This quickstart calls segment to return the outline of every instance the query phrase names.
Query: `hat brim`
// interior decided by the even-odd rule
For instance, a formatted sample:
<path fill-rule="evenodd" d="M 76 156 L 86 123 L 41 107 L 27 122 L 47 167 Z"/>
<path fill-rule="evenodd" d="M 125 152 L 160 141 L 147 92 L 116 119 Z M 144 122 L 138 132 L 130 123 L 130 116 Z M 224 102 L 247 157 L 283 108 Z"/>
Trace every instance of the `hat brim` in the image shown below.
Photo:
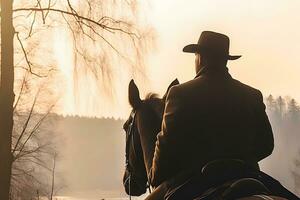
<path fill-rule="evenodd" d="M 243 56 L 240 55 L 228 55 L 228 60 L 236 60 L 240 58 L 241 57 Z"/>
<path fill-rule="evenodd" d="M 199 45 L 197 44 L 190 44 L 188 45 L 183 48 L 183 52 L 190 53 L 200 53 L 201 49 Z"/>
<path fill-rule="evenodd" d="M 203 50 L 200 45 L 196 44 L 190 44 L 188 45 L 183 48 L 183 52 L 190 53 L 201 53 L 202 50 L 203 52 Z M 227 58 L 229 60 L 235 60 L 240 58 L 242 56 L 240 55 L 228 55 Z"/>

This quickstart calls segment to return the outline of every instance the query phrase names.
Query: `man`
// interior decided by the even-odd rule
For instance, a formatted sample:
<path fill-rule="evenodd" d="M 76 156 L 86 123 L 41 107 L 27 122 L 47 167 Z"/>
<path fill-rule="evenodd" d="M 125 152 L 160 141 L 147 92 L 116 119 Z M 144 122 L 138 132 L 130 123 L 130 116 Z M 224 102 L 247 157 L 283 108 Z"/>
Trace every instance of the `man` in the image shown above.
<path fill-rule="evenodd" d="M 196 170 L 200 171 L 203 166 L 211 161 L 221 159 L 237 159 L 242 160 L 250 166 L 258 169 L 258 162 L 271 154 L 274 147 L 274 142 L 272 129 L 265 111 L 265 106 L 263 102 L 263 97 L 260 91 L 236 80 L 231 77 L 226 66 L 228 60 L 235 60 L 242 56 L 229 56 L 229 38 L 225 35 L 219 33 L 208 31 L 203 31 L 197 44 L 188 45 L 182 49 L 184 52 L 195 53 L 195 63 L 196 77 L 191 81 L 172 87 L 167 96 L 161 131 L 158 135 L 155 150 L 152 166 L 149 176 L 150 181 L 153 186 L 157 187 L 186 171 Z"/>

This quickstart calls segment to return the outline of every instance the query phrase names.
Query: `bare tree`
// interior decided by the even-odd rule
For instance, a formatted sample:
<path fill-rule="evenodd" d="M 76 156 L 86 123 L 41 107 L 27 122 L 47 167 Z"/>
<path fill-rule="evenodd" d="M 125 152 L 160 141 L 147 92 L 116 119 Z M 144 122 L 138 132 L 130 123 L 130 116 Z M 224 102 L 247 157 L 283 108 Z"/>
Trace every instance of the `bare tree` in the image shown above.
<path fill-rule="evenodd" d="M 40 0 L 32 1 L 26 5 L 15 6 L 14 10 L 16 22 L 31 21 L 29 30 L 25 27 L 20 27 L 19 33 L 23 35 L 23 40 L 29 38 L 35 34 L 41 27 L 47 28 L 47 34 L 56 27 L 67 30 L 73 43 L 75 68 L 74 71 L 74 79 L 76 80 L 81 73 L 92 74 L 106 92 L 112 87 L 114 77 L 113 68 L 118 66 L 122 71 L 125 68 L 134 75 L 144 73 L 143 55 L 147 52 L 149 45 L 152 40 L 153 33 L 152 29 L 146 26 L 141 29 L 138 23 L 136 7 L 137 1 L 135 0 L 128 1 L 120 0 L 113 1 L 103 0 L 105 1 L 93 0 L 76 1 L 66 0 L 62 1 Z M 29 61 L 28 68 L 32 73 L 33 69 Z M 79 70 L 82 69 L 78 66 L 84 66 L 83 70 Z M 78 86 L 75 83 L 74 87 Z"/>
<path fill-rule="evenodd" d="M 12 19 L 12 0 L 1 0 L 1 65 L 0 100 L 0 161 L 1 159 L 0 166 L 0 199 L 7 200 L 9 199 L 9 195 L 11 175 L 12 156 L 11 151 L 11 142 L 13 126 L 13 113 L 14 91 L 14 78 L 13 47 L 13 41 L 14 33 Z"/>
<path fill-rule="evenodd" d="M 47 173 L 51 174 L 51 161 L 53 152 L 55 151 L 53 142 L 54 132 L 48 127 L 51 127 L 49 116 L 51 110 L 55 104 L 55 101 L 51 100 L 51 96 L 47 93 L 47 89 L 41 87 L 32 98 L 31 97 L 35 90 L 31 92 L 32 88 L 27 86 L 31 79 L 28 78 L 31 76 L 36 76 L 26 72 L 21 82 L 20 89 L 16 90 L 17 94 L 14 106 L 14 120 L 15 124 L 13 129 L 12 144 L 13 163 L 12 164 L 11 191 L 11 199 L 22 199 L 26 198 L 30 199 L 34 196 L 37 189 L 43 194 L 47 194 L 47 191 L 39 188 L 47 188 L 45 181 L 42 180 L 47 178 Z M 43 96 L 47 96 L 47 106 L 43 100 Z M 41 104 L 48 109 L 43 111 L 42 113 Z M 29 110 L 25 109 L 29 104 L 31 105 Z M 41 169 L 45 175 L 41 176 L 40 173 Z"/>
<path fill-rule="evenodd" d="M 15 123 L 22 124 L 21 131 L 19 131 L 16 125 L 14 129 L 13 140 L 14 147 L 12 151 L 14 156 L 12 167 L 11 195 L 20 198 L 24 198 L 24 195 L 29 197 L 35 196 L 34 192 L 38 188 L 46 188 L 47 172 L 50 176 L 51 172 L 51 163 L 50 159 L 53 151 L 53 145 L 52 143 L 53 139 L 49 137 L 45 137 L 50 134 L 52 138 L 54 134 L 43 130 L 50 127 L 46 121 L 46 117 L 48 114 L 43 114 L 31 113 L 29 120 L 27 113 L 22 113 L 15 117 Z M 48 192 L 40 190 L 44 195 Z M 44 175 L 42 177 L 40 171 L 42 171 Z M 40 128 L 43 123 L 44 128 Z M 19 194 L 19 190 L 23 192 Z M 27 121 L 31 121 L 30 123 Z M 24 128 L 26 125 L 26 129 Z"/>
<path fill-rule="evenodd" d="M 47 184 L 43 179 L 48 180 L 47 173 L 51 173 L 51 162 L 48 157 L 52 157 L 53 148 L 52 139 L 46 136 L 49 135 L 54 136 L 53 131 L 51 131 L 48 117 L 56 102 L 56 97 L 53 97 L 51 89 L 47 86 L 55 71 L 51 66 L 47 66 L 42 67 L 32 61 L 31 55 L 35 53 L 35 49 L 39 49 L 39 44 L 35 41 L 30 41 L 31 48 L 25 50 L 25 45 L 21 40 L 19 34 L 16 34 L 15 60 L 17 61 L 15 67 L 15 89 L 16 97 L 13 108 L 14 116 L 14 124 L 12 138 L 12 147 L 13 161 L 12 166 L 11 189 L 10 188 L 11 199 L 22 199 L 26 198 L 31 199 L 35 194 L 36 189 L 43 195 L 47 195 L 47 191 L 42 188 L 47 188 Z M 25 66 L 29 66 L 28 62 L 34 66 L 31 72 Z M 45 175 L 41 176 L 40 171 L 42 170 Z"/>
<path fill-rule="evenodd" d="M 25 100 L 29 95 L 22 95 L 23 89 L 35 85 L 29 83 L 26 77 L 21 79 L 19 94 L 15 99 L 14 91 L 16 87 L 15 76 L 19 76 L 17 69 L 21 71 L 20 75 L 29 74 L 32 82 L 42 78 L 49 77 L 56 67 L 44 51 L 38 48 L 44 35 L 49 33 L 49 28 L 62 27 L 70 31 L 73 41 L 75 60 L 75 66 L 84 65 L 86 70 L 94 75 L 96 80 L 100 81 L 104 87 L 113 81 L 112 66 L 127 66 L 130 74 L 143 73 L 143 54 L 146 53 L 150 31 L 140 29 L 136 17 L 136 0 L 128 1 L 121 0 L 111 1 L 89 0 L 81 1 L 75 6 L 72 1 L 35 0 L 21 1 L 15 0 L 14 5 L 12 0 L 1 0 L 1 65 L 0 100 L 0 160 L 5 161 L 0 163 L 0 199 L 9 200 L 10 182 L 17 177 L 18 173 L 14 173 L 13 178 L 11 174 L 12 164 L 20 161 L 30 155 L 38 159 L 34 154 L 40 151 L 42 147 L 38 146 L 30 149 L 33 140 L 44 118 L 43 116 L 31 130 L 28 125 L 32 118 L 36 100 L 28 107 L 24 106 L 25 110 L 29 111 L 22 130 L 17 135 L 13 134 L 14 127 L 13 123 L 14 111 L 18 112 L 18 105 L 23 96 Z M 75 68 L 75 80 L 79 75 L 78 68 Z M 20 169 L 21 174 L 28 174 L 28 170 Z M 117 62 L 121 60 L 128 65 L 123 65 Z M 16 41 L 14 50 L 14 36 Z"/>
<path fill-rule="evenodd" d="M 52 200 L 53 199 L 55 184 L 55 175 L 56 163 L 57 153 L 55 152 L 53 156 L 53 161 L 52 174 L 51 189 L 50 198 L 48 199 Z"/>

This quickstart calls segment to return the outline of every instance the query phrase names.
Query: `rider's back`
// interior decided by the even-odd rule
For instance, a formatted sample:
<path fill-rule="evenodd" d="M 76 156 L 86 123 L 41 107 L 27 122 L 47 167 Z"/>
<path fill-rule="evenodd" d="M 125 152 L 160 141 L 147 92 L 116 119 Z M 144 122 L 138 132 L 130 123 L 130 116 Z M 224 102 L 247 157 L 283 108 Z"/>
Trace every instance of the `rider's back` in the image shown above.
<path fill-rule="evenodd" d="M 202 70 L 199 76 L 188 82 L 172 87 L 167 98 L 162 130 L 158 137 L 158 143 L 153 162 L 153 184 L 157 179 L 157 185 L 161 181 L 165 180 L 189 168 L 200 168 L 205 164 L 210 161 L 218 159 L 231 158 L 241 159 L 256 167 L 257 162 L 271 154 L 274 146 L 273 135 L 272 131 L 265 109 L 261 92 L 234 79 L 230 76 L 227 70 L 216 71 L 210 70 Z"/>

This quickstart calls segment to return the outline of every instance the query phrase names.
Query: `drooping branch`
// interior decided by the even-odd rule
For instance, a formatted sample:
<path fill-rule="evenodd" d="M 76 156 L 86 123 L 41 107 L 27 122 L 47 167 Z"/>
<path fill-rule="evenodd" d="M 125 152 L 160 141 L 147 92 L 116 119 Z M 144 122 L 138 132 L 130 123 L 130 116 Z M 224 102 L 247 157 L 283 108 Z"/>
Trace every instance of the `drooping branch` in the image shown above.
<path fill-rule="evenodd" d="M 34 135 L 32 134 L 35 134 L 37 130 L 40 126 L 42 123 L 46 118 L 48 116 L 54 105 L 52 106 L 51 106 L 47 113 L 42 116 L 42 117 L 36 124 L 30 132 L 28 137 L 26 139 L 22 145 L 20 149 L 20 152 L 22 152 L 22 151 L 31 137 Z"/>
<path fill-rule="evenodd" d="M 147 41 L 148 36 L 141 32 L 133 23 L 114 18 L 103 14 L 103 16 L 98 17 L 94 17 L 92 4 L 90 1 L 86 0 L 88 7 L 87 14 L 82 14 L 76 10 L 69 0 L 67 0 L 67 8 L 55 7 L 49 4 L 48 7 L 42 7 L 38 5 L 32 7 L 18 8 L 14 9 L 14 13 L 20 13 L 27 12 L 31 13 L 42 12 L 61 14 L 63 20 L 72 34 L 73 36 L 74 54 L 76 64 L 79 60 L 77 56 L 78 54 L 86 64 L 86 67 L 94 74 L 97 81 L 99 77 L 99 72 L 110 71 L 111 64 L 106 61 L 102 62 L 105 56 L 105 60 L 114 60 L 113 54 L 108 53 L 106 52 L 110 49 L 129 66 L 135 70 L 130 70 L 130 74 L 137 70 L 143 76 L 145 76 L 142 69 L 144 65 L 142 55 L 147 52 L 140 52 L 147 49 L 144 48 L 147 44 L 142 42 Z M 88 44 L 97 46 L 98 39 L 104 42 L 109 48 L 101 47 L 104 50 L 103 55 L 92 56 L 93 54 L 90 49 L 86 49 L 86 45 L 82 45 L 79 43 L 85 40 Z M 118 36 L 123 36 L 127 37 L 130 47 L 126 49 L 116 43 Z M 105 79 L 111 77 L 112 75 L 105 72 L 104 76 L 100 77 Z M 128 52 L 135 52 L 134 56 Z M 108 81 L 103 84 L 105 88 Z M 59 16 L 55 16 L 57 20 Z M 119 34 L 114 36 L 117 32 Z M 83 7 L 78 9 L 84 9 Z M 60 24 L 63 21 L 59 21 Z M 53 25 L 57 27 L 57 24 Z M 99 63 L 98 60 L 102 60 Z M 113 89 L 113 86 L 109 87 Z"/>
<path fill-rule="evenodd" d="M 23 78 L 20 90 L 16 101 L 15 102 L 13 109 L 14 113 L 16 109 L 16 107 L 17 107 L 22 95 L 25 85 L 28 73 L 25 73 L 24 77 Z"/>
<path fill-rule="evenodd" d="M 29 59 L 28 56 L 28 55 L 22 42 L 19 36 L 19 35 L 18 31 L 16 34 L 17 40 L 18 40 L 21 47 L 22 51 L 24 55 L 25 60 L 28 66 L 28 69 L 27 70 L 32 74 L 36 76 L 41 78 L 44 77 L 48 77 L 45 75 L 41 75 L 37 73 L 33 72 L 32 68 L 32 64 Z M 24 69 L 26 69 L 25 67 Z"/>
<path fill-rule="evenodd" d="M 30 110 L 26 120 L 23 126 L 22 132 L 21 132 L 19 137 L 13 149 L 12 153 L 14 154 L 14 153 L 17 149 L 19 144 L 25 133 L 30 120 L 33 113 L 34 108 L 36 104 L 38 93 L 35 97 Z"/>
<path fill-rule="evenodd" d="M 140 39 L 140 37 L 137 33 L 125 30 L 124 29 L 112 26 L 108 26 L 103 23 L 101 23 L 101 20 L 106 18 L 110 19 L 107 17 L 103 17 L 99 20 L 97 20 L 97 21 L 87 17 L 80 15 L 76 12 L 71 12 L 64 10 L 56 8 L 44 8 L 30 7 L 28 8 L 18 8 L 13 10 L 14 12 L 27 11 L 40 11 L 38 12 L 50 11 L 59 13 L 75 17 L 80 20 L 82 20 L 93 24 L 111 33 L 115 33 L 115 31 L 116 31 L 127 34 L 127 35 L 135 37 L 136 39 Z M 123 23 L 128 25 L 128 24 L 120 20 L 118 21 L 113 21 L 118 24 Z"/>

